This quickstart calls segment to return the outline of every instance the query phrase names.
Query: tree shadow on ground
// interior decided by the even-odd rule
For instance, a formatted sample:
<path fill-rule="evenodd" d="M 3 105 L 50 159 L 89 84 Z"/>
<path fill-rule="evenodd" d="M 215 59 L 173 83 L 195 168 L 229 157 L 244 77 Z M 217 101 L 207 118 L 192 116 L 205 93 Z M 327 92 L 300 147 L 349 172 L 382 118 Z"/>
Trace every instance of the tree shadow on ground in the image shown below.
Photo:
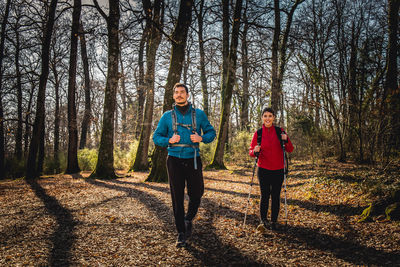
<path fill-rule="evenodd" d="M 74 229 L 77 224 L 69 210 L 65 208 L 59 203 L 57 199 L 53 197 L 48 195 L 43 187 L 35 180 L 26 180 L 26 181 L 39 199 L 42 201 L 49 213 L 54 216 L 57 222 L 57 227 L 53 233 L 51 237 L 51 241 L 53 245 L 49 261 L 49 266 L 67 266 L 71 265 L 70 258 L 71 260 L 71 249 L 74 242 L 76 238 L 74 234 Z"/>
<path fill-rule="evenodd" d="M 245 255 L 243 255 L 239 249 L 229 244 L 224 243 L 220 238 L 216 232 L 216 228 L 212 225 L 220 205 L 206 198 L 202 198 L 202 207 L 204 207 L 206 213 L 205 216 L 208 220 L 202 220 L 201 223 L 196 223 L 193 236 L 189 241 L 186 250 L 191 253 L 196 260 L 201 262 L 205 266 L 215 265 L 219 266 L 234 265 L 257 266 L 261 265 Z M 158 191 L 169 194 L 169 188 L 158 186 L 150 183 L 119 181 L 121 180 L 112 180 L 113 183 L 128 184 L 139 186 L 149 189 Z M 199 263 L 197 262 L 193 262 L 193 266 Z"/>
<path fill-rule="evenodd" d="M 221 266 L 268 266 L 267 264 L 258 262 L 248 256 L 243 254 L 238 248 L 227 243 L 221 240 L 214 225 L 216 216 L 221 214 L 218 212 L 220 208 L 218 204 L 208 198 L 203 198 L 202 201 L 206 219 L 200 224 L 195 225 L 195 229 L 194 234 L 191 240 L 191 243 L 187 250 L 197 259 L 201 259 L 203 264 L 206 266 L 214 265 Z"/>
<path fill-rule="evenodd" d="M 16 223 L 2 226 L 2 230 L 0 233 L 0 246 L 12 246 L 20 244 L 22 242 L 27 241 L 27 236 L 31 230 L 30 226 L 32 221 L 37 220 L 38 216 L 38 213 L 42 212 L 46 208 L 41 207 L 39 208 L 33 209 L 29 212 L 33 213 L 29 217 L 25 217 L 25 220 L 18 220 Z M 7 214 L 1 215 L 10 219 L 14 215 L 21 215 L 25 212 L 21 211 L 13 214 Z"/>
<path fill-rule="evenodd" d="M 122 183 L 135 185 L 136 186 L 140 186 L 145 187 L 156 190 L 168 193 L 170 192 L 168 188 L 165 188 L 152 185 L 152 184 L 140 182 L 129 182 L 125 181 L 113 180 L 112 182 Z M 248 193 L 243 193 L 232 191 L 220 189 L 211 188 L 209 187 L 205 187 L 205 191 L 211 191 L 220 193 L 225 194 L 227 194 L 240 197 L 248 197 Z M 259 197 L 254 194 L 252 194 L 251 198 L 257 198 Z M 254 183 L 253 186 L 255 186 Z"/>
<path fill-rule="evenodd" d="M 239 184 L 243 184 L 250 185 L 250 182 L 246 182 L 235 180 L 222 179 L 216 178 L 204 177 L 204 180 L 208 180 L 220 182 L 226 182 Z M 251 178 L 252 177 L 248 178 L 251 179 Z"/>
<path fill-rule="evenodd" d="M 354 234 L 341 238 L 322 233 L 315 229 L 303 227 L 288 225 L 285 231 L 279 232 L 279 235 L 269 235 L 269 237 L 276 236 L 291 244 L 296 243 L 306 244 L 307 247 L 331 253 L 336 257 L 357 265 L 382 265 L 392 266 L 400 261 L 400 254 L 381 251 L 355 242 Z M 225 218 L 235 219 L 239 224 L 244 217 L 244 213 L 216 203 L 208 198 L 202 198 L 202 205 L 205 209 L 207 219 L 195 225 L 194 235 L 191 241 L 192 245 L 188 247 L 188 251 L 205 265 L 226 265 L 245 264 L 249 266 L 254 265 L 260 265 L 260 263 L 255 262 L 244 255 L 235 247 L 225 244 L 221 241 L 216 233 L 216 228 L 212 225 L 216 215 L 227 217 Z M 338 210 L 336 206 L 331 207 L 324 205 L 317 205 L 311 202 L 305 204 L 300 201 L 292 201 L 290 202 L 306 205 L 308 209 L 318 211 L 323 208 L 334 213 Z M 251 227 L 256 227 L 259 222 L 257 214 L 248 215 L 247 225 Z M 142 183 L 137 183 L 137 185 L 167 193 L 169 190 L 163 187 L 159 187 L 152 184 Z M 220 250 L 228 251 L 223 255 L 224 259 L 217 260 L 211 256 Z M 339 210 L 344 209 L 346 214 L 351 214 L 357 211 L 352 207 L 339 208 Z M 343 210 L 337 214 L 343 216 Z"/>
<path fill-rule="evenodd" d="M 382 251 L 356 243 L 354 239 L 349 240 L 350 237 L 346 236 L 346 239 L 343 239 L 322 233 L 310 228 L 288 225 L 286 234 L 279 235 L 281 238 L 291 243 L 306 243 L 309 248 L 331 253 L 336 257 L 356 265 L 360 265 L 369 266 L 373 265 L 380 266 L 393 266 L 400 262 L 400 254 Z"/>
<path fill-rule="evenodd" d="M 127 194 L 126 197 L 131 197 L 139 200 L 143 204 L 148 207 L 149 211 L 153 212 L 156 217 L 162 222 L 164 226 L 164 230 L 171 231 L 173 226 L 170 217 L 172 213 L 171 208 L 167 206 L 162 202 L 154 196 L 146 192 L 130 187 L 125 187 L 116 184 L 121 182 L 118 180 L 110 180 L 106 183 L 102 181 L 93 179 L 85 179 L 86 182 L 93 185 L 102 187 L 110 189 L 124 192 Z"/>
<path fill-rule="evenodd" d="M 344 204 L 328 205 L 320 204 L 310 201 L 303 201 L 295 199 L 287 199 L 287 203 L 290 205 L 295 205 L 299 207 L 304 208 L 311 211 L 318 212 L 328 212 L 332 214 L 334 214 L 338 216 L 348 216 L 359 215 L 363 211 L 363 207 L 355 207 L 348 205 Z M 281 199 L 281 202 L 284 203 L 284 199 Z"/>

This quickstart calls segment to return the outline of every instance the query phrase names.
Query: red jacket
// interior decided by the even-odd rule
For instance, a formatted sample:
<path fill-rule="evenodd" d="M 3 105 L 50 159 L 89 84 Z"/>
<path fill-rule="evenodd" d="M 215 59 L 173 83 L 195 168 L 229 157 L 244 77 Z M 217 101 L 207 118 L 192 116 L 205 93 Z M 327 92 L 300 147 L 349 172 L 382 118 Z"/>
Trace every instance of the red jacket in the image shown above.
<path fill-rule="evenodd" d="M 284 168 L 283 161 L 283 153 L 280 142 L 276 133 L 274 126 L 268 128 L 263 125 L 262 135 L 261 148 L 258 161 L 258 166 L 265 169 L 270 170 L 278 170 Z M 249 156 L 255 157 L 253 150 L 257 144 L 257 130 L 253 136 L 249 151 Z M 286 152 L 292 152 L 294 148 L 288 136 L 288 141 L 285 145 Z M 283 129 L 281 127 L 282 131 L 283 133 Z"/>

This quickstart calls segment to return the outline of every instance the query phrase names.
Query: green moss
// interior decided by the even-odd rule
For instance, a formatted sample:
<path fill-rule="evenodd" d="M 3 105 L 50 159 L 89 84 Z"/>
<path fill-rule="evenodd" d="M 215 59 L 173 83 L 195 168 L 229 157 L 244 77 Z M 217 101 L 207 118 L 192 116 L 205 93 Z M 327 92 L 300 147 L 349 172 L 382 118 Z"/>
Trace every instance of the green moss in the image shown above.
<path fill-rule="evenodd" d="M 373 204 L 370 204 L 367 208 L 363 210 L 362 214 L 360 216 L 361 218 L 356 222 L 362 222 L 371 221 L 371 215 L 373 208 Z"/>
<path fill-rule="evenodd" d="M 392 220 L 396 221 L 400 220 L 400 202 L 395 202 L 397 203 L 392 204 L 387 207 L 386 207 L 385 211 L 386 217 L 388 220 Z"/>

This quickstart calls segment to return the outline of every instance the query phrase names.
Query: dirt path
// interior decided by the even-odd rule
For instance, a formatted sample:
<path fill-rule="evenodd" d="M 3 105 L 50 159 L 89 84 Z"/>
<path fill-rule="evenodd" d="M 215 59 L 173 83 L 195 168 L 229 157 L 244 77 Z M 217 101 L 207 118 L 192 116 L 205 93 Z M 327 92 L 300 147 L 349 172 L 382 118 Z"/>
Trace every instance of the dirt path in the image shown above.
<path fill-rule="evenodd" d="M 0 181 L 0 266 L 149 266 L 224 266 L 241 265 L 258 266 L 263 265 L 282 266 L 354 266 L 359 265 L 400 266 L 400 226 L 392 222 L 355 223 L 366 202 L 357 185 L 357 176 L 345 174 L 352 166 L 342 165 L 339 172 L 335 165 L 313 170 L 307 165 L 298 163 L 292 167 L 287 187 L 288 217 L 286 232 L 284 227 L 285 221 L 284 207 L 282 203 L 280 217 L 281 231 L 269 231 L 263 236 L 255 230 L 258 224 L 258 184 L 254 186 L 246 227 L 242 231 L 242 227 L 252 170 L 233 168 L 227 171 L 204 171 L 206 189 L 199 213 L 194 222 L 194 232 L 187 249 L 176 249 L 175 244 L 176 235 L 172 215 L 168 184 L 143 183 L 147 173 L 135 173 L 128 177 L 107 181 L 67 176 L 47 177 L 28 183 L 23 180 Z M 88 173 L 81 173 L 85 178 Z"/>

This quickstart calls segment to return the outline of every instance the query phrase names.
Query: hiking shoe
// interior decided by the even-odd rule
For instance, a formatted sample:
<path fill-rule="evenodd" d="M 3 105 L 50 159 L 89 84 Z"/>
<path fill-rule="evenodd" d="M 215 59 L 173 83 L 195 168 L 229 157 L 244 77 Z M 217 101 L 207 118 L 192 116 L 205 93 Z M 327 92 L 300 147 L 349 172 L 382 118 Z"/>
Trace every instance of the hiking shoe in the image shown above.
<path fill-rule="evenodd" d="M 186 229 L 185 236 L 187 240 L 190 236 L 191 238 L 192 232 L 192 227 L 193 229 L 192 221 L 188 220 L 183 221 L 185 222 L 185 231 Z"/>
<path fill-rule="evenodd" d="M 185 233 L 181 232 L 178 235 L 177 241 L 176 243 L 176 247 L 184 247 L 186 246 L 186 242 Z"/>

